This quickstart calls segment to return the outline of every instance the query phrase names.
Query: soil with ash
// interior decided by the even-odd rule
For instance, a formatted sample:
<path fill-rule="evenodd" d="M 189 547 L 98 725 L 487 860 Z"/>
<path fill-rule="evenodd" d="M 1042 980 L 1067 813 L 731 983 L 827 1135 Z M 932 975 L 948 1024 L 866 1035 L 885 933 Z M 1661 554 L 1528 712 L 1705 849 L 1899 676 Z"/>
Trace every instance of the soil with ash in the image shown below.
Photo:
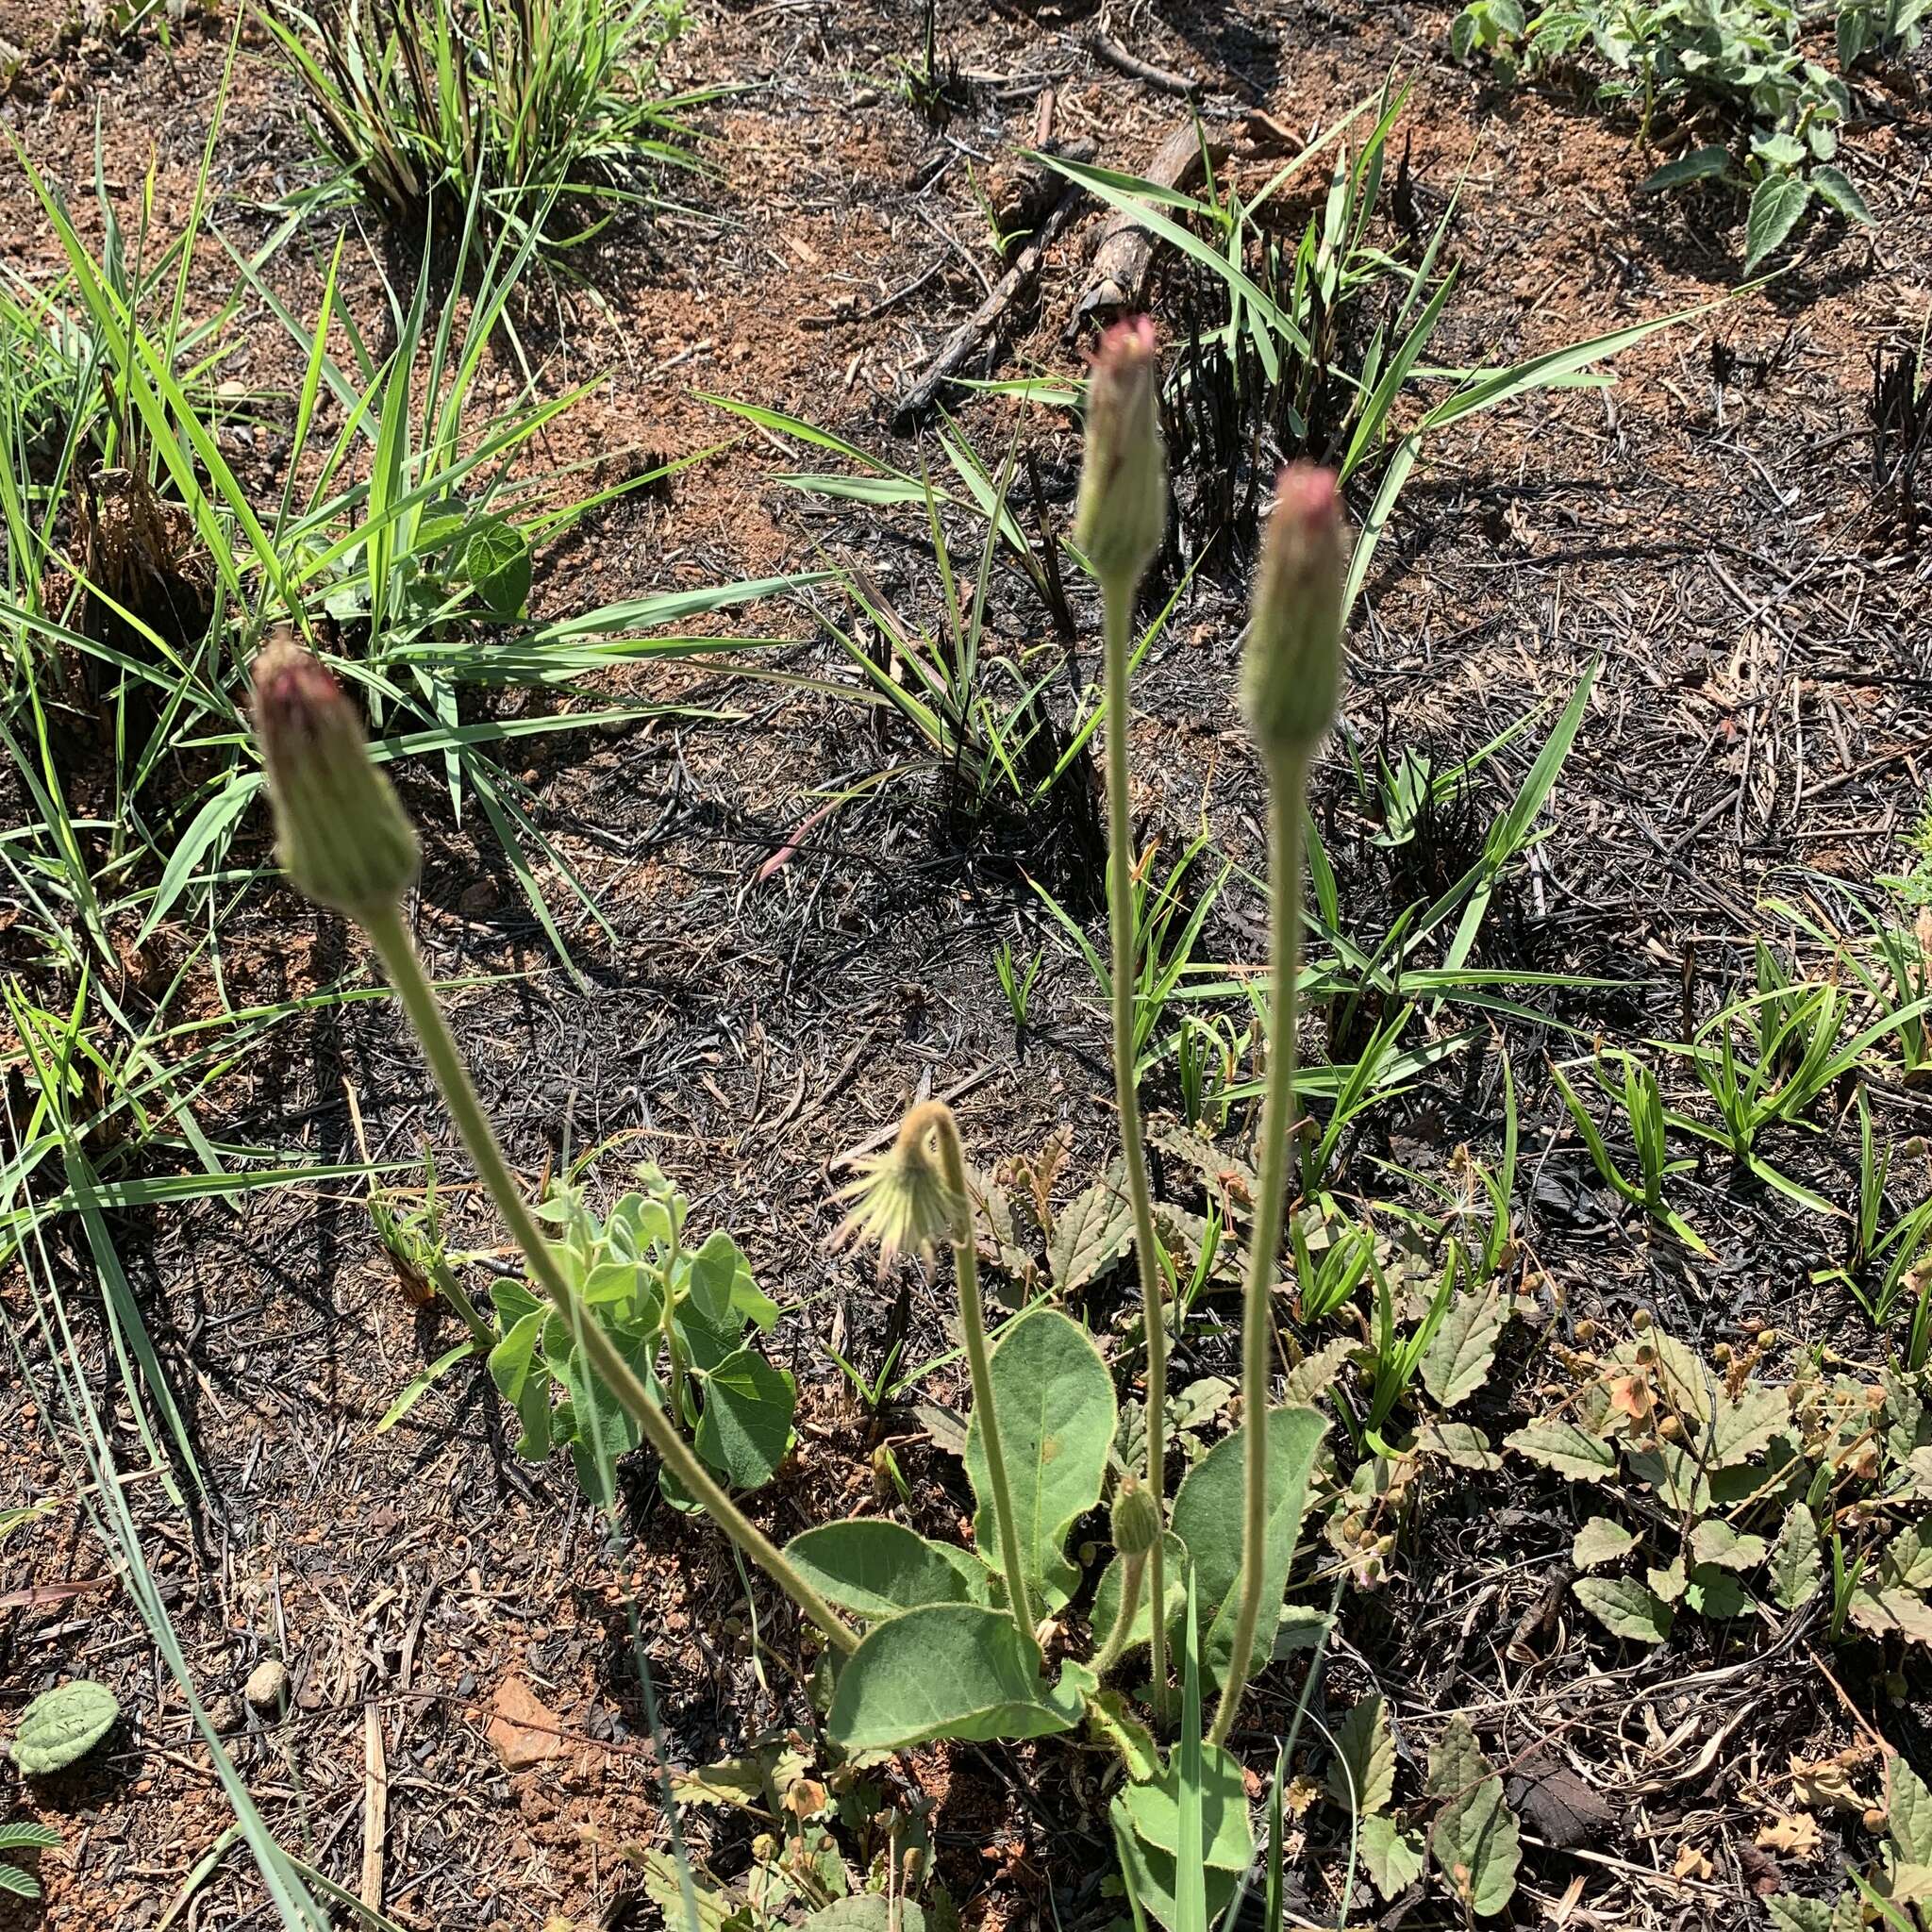
<path fill-rule="evenodd" d="M 1741 210 L 1726 193 L 1642 196 L 1651 161 L 1566 84 L 1495 92 L 1449 60 L 1438 6 L 1204 4 L 1116 8 L 1110 32 L 1205 83 L 1210 126 L 1230 128 L 1250 192 L 1287 151 L 1395 72 L 1412 92 L 1391 153 L 1397 216 L 1426 228 L 1455 199 L 1444 258 L 1458 271 L 1429 361 L 1492 366 L 1657 317 L 1687 313 L 1619 357 L 1614 388 L 1568 387 L 1440 433 L 1428 444 L 1367 579 L 1352 635 L 1352 741 L 1370 763 L 1426 750 L 1441 771 L 1542 707 L 1406 844 L 1382 842 L 1340 737 L 1314 774 L 1313 811 L 1352 930 L 1372 935 L 1470 864 L 1557 708 L 1599 666 L 1575 748 L 1543 818 L 1547 836 L 1497 883 L 1473 963 L 1616 982 L 1522 992 L 1547 1020 L 1507 1022 L 1375 1111 L 1342 1148 L 1341 1184 L 1369 1194 L 1494 1158 L 1506 1051 L 1522 1111 L 1518 1258 L 1552 1334 L 1642 1307 L 1692 1344 L 1735 1341 L 1753 1320 L 1852 1347 L 1863 1319 L 1811 1274 L 1838 1260 L 1841 1233 L 1711 1158 L 1684 1181 L 1707 1259 L 1652 1237 L 1599 1183 L 1544 1070 L 1596 1031 L 1674 1041 L 1746 988 L 1768 900 L 1849 930 L 1872 879 L 1896 863 L 1932 774 L 1929 561 L 1908 507 L 1874 492 L 1874 359 L 1905 347 L 1922 324 L 1932 255 L 1924 70 L 1892 73 L 1861 92 L 1846 163 L 1873 204 L 1872 232 L 1816 221 L 1763 290 L 1737 295 Z M 890 1408 L 875 1425 L 830 1366 L 828 1346 L 872 1372 L 898 1286 L 830 1247 L 840 1156 L 877 1143 L 917 1096 L 951 1095 L 983 1166 L 1064 1148 L 1061 1187 L 1103 1172 L 1115 1140 L 1105 1024 L 1086 967 L 1057 941 L 1031 885 L 1043 880 L 1097 932 L 1092 796 L 976 817 L 943 771 L 860 782 L 921 749 L 881 714 L 695 662 L 634 667 L 599 683 L 671 709 L 634 727 L 528 740 L 525 795 L 608 921 L 608 932 L 565 893 L 578 978 L 560 970 L 486 824 L 453 822 L 438 771 L 406 780 L 428 857 L 414 924 L 515 1161 L 531 1180 L 608 1142 L 597 1174 L 649 1156 L 691 1194 L 695 1225 L 734 1231 L 786 1310 L 774 1349 L 802 1388 L 797 1457 L 753 1512 L 779 1539 L 869 1507 L 906 1513 L 876 1450 L 889 1446 L 913 1496 L 915 1521 L 964 1534 L 972 1498 L 941 1418 Z M 370 1736 L 388 1770 L 382 1909 L 400 1926 L 582 1929 L 660 1924 L 634 1854 L 665 1844 L 659 1750 L 676 1768 L 740 1752 L 775 1728 L 810 1753 L 809 1647 L 764 1581 L 662 1500 L 645 1457 L 614 1543 L 561 1458 L 521 1464 L 488 1379 L 466 1365 L 392 1428 L 374 1425 L 454 1325 L 410 1306 L 352 1188 L 113 1218 L 112 1238 L 196 1447 L 208 1491 L 177 1508 L 158 1472 L 128 1490 L 190 1671 L 282 1843 L 354 1891 L 361 1883 Z M 915 4 L 693 7 L 678 81 L 743 89 L 694 114 L 713 173 L 672 181 L 685 207 L 614 225 L 519 318 L 549 391 L 609 372 L 530 458 L 593 484 L 717 446 L 666 487 L 622 498 L 539 559 L 538 616 L 750 575 L 858 561 L 899 608 L 939 616 L 924 529 L 906 514 L 806 497 L 774 479 L 820 464 L 720 411 L 708 395 L 752 401 L 947 475 L 935 420 L 895 426 L 897 400 L 1001 274 L 982 200 L 1039 133 L 1091 142 L 1103 164 L 1143 169 L 1190 111 L 1097 57 L 1081 6 L 941 8 L 958 106 L 941 126 L 901 93 L 924 11 Z M 1793 1753 L 1819 1758 L 1863 1740 L 1816 1633 L 1785 1656 L 1720 1634 L 1634 1661 L 1560 1600 L 1574 1502 L 1518 1472 L 1417 1504 L 1380 1591 L 1357 1595 L 1313 1716 L 1379 1686 L 1405 1765 L 1459 1709 L 1508 1767 L 1531 1839 L 1514 1913 L 1614 1925 L 1757 1924 L 1765 1890 L 1822 1889 L 1835 1826 L 1808 1863 L 1758 1849 L 1766 1793 Z M 134 1607 L 75 1508 L 58 1509 L 0 1545 L 0 1707 L 82 1672 L 111 1684 L 126 1716 L 108 1746 L 73 1773 L 8 1794 L 62 1833 L 43 1909 L 0 1903 L 0 1927 L 152 1927 L 168 1913 L 232 1815 Z M 1265 950 L 1261 782 L 1232 701 L 1247 535 L 1239 519 L 1164 563 L 1150 612 L 1198 561 L 1134 689 L 1135 808 L 1164 866 L 1204 826 L 1233 864 L 1198 956 L 1252 968 Z M 159 233 L 189 208 L 228 46 L 225 27 L 146 28 L 112 50 L 0 0 L 0 39 L 25 49 L 0 120 L 100 238 L 93 158 L 125 220 L 151 170 Z M 1106 1924 L 1111 1860 L 1103 1758 L 993 1746 L 941 1747 L 906 1762 L 966 1924 Z M 379 1002 L 282 1025 L 214 1090 L 218 1138 L 353 1159 L 346 1083 L 373 1155 L 411 1161 L 426 1138 L 444 1177 L 455 1244 L 499 1241 L 407 1037 Z M 216 227 L 245 254 L 313 175 L 298 102 L 244 32 L 212 175 Z M 221 993 L 246 1006 L 373 972 L 359 939 L 265 887 L 225 935 Z M 1036 290 L 1008 311 L 973 376 L 1077 371 L 1084 335 L 1074 310 L 1104 216 L 1091 202 L 1052 237 Z M 1063 528 L 1078 434 L 1067 412 L 1008 396 L 955 391 L 949 407 L 995 466 L 1017 439 L 1014 502 L 1026 524 Z M 79 1229 L 52 1254 L 124 1467 L 143 1468 Z M 792 638 L 755 660 L 770 671 L 848 677 L 834 598 L 757 607 L 735 629 Z M 1335 1924 L 1346 1835 L 1318 1805 L 1301 1819 L 1290 1890 L 1302 1922 Z M 287 398 L 301 356 L 262 300 L 244 291 L 227 379 Z M 1017 667 L 1054 638 L 1053 613 L 1016 571 L 995 571 L 985 651 Z M 270 1924 L 258 1881 L 239 1848 L 198 1881 L 176 1924 L 200 1929 Z M 0 1390 L 8 1499 L 64 1491 L 33 1399 Z M 262 272 L 296 315 L 314 313 L 336 237 L 321 221 L 300 226 Z M 381 323 L 386 276 L 407 288 L 417 265 L 352 225 L 341 268 L 351 313 Z M 17 166 L 0 196 L 9 264 L 43 282 L 58 244 Z M 1301 1668 L 1277 1666 L 1238 1740 L 1257 1781 L 1271 1771 Z M 722 1876 L 765 1824 L 711 1808 L 685 1814 L 693 1845 Z M 1017 1033 L 993 969 L 995 947 L 1045 952 L 1028 1025 Z M 908 1360 L 949 1350 L 945 1280 L 911 1283 Z M 1820 1134 L 1798 1177 L 1841 1199 L 1856 1187 L 1856 1135 Z M 1202 309 L 1200 284 L 1172 260 L 1157 269 L 1153 306 L 1171 345 Z M 1180 1379 L 1233 1373 L 1232 1327 L 1210 1318 L 1182 1347 Z M 236 434 L 253 481 L 278 488 L 275 405 Z M 1524 1324 L 1486 1398 L 1499 1414 L 1549 1339 Z M 1932 1125 L 1924 1091 L 1874 1086 L 1889 1137 Z M 1350 1923 L 1460 1923 L 1435 1899 L 1381 1908 L 1364 1891 Z M 242 1687 L 265 1657 L 290 1672 L 286 1710 L 249 1707 Z M 191 310 L 228 294 L 229 261 L 205 246 L 191 276 Z M 1208 428 L 1177 477 L 1184 504 L 1221 487 Z M 1117 1348 L 1134 1295 L 1117 1274 L 1090 1312 Z M 1326 180 L 1297 180 L 1276 217 L 1291 246 Z M 918 1400 L 958 1411 L 964 1377 L 937 1371 Z M 1927 1742 L 1922 1675 L 1893 1715 Z M 77 752 L 77 815 L 109 806 Z M 1084 641 L 1098 612 L 1077 586 L 1071 608 Z"/>

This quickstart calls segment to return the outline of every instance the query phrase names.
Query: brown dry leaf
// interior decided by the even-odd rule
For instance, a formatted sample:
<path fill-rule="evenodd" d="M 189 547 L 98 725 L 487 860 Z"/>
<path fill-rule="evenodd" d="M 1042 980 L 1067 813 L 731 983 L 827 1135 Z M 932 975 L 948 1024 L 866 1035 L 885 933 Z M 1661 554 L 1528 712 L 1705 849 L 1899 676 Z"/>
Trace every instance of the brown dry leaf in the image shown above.
<path fill-rule="evenodd" d="M 546 1761 L 562 1750 L 561 1720 L 537 1698 L 521 1676 L 511 1675 L 499 1685 L 492 1700 L 492 1714 L 485 1735 L 506 1768 L 515 1773 Z"/>
<path fill-rule="evenodd" d="M 1710 1859 L 1696 1846 L 1687 1843 L 1679 1847 L 1673 1868 L 1674 1875 L 1679 1879 L 1710 1880 L 1714 1875 L 1714 1867 Z"/>
<path fill-rule="evenodd" d="M 1813 1807 L 1830 1807 L 1864 1814 L 1871 1803 L 1854 1788 L 1850 1769 L 1844 1757 L 1809 1761 L 1794 1755 L 1790 1759 L 1790 1775 L 1795 1792 L 1803 1805 Z"/>
<path fill-rule="evenodd" d="M 1821 1849 L 1821 1835 L 1816 1818 L 1807 1810 L 1779 1816 L 1757 1832 L 1756 1841 L 1759 1847 L 1802 1860 L 1807 1860 L 1817 1856 Z"/>

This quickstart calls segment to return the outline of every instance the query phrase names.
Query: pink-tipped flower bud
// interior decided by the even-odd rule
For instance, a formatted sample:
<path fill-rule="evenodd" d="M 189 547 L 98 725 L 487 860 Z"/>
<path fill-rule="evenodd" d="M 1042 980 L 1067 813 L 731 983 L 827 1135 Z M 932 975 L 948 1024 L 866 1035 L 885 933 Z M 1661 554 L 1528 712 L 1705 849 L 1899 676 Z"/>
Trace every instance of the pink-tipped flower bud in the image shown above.
<path fill-rule="evenodd" d="M 1074 535 L 1102 583 L 1136 583 L 1159 548 L 1165 532 L 1167 495 L 1164 451 L 1158 427 L 1158 368 L 1153 324 L 1140 315 L 1115 324 L 1104 334 L 1091 367 L 1086 412 L 1085 451 Z"/>
<path fill-rule="evenodd" d="M 420 863 L 419 842 L 388 778 L 372 761 L 360 719 L 328 668 L 283 629 L 257 655 L 252 667 L 255 726 L 265 763 L 277 836 L 278 858 L 297 888 L 310 899 L 359 919 L 393 905 L 407 890 Z"/>
<path fill-rule="evenodd" d="M 1349 557 L 1338 479 L 1332 471 L 1300 463 L 1282 470 L 1256 578 L 1252 620 L 1242 672 L 1242 708 L 1264 756 L 1273 758 L 1310 750 L 1332 724 L 1339 697 L 1341 665 L 1341 610 Z"/>

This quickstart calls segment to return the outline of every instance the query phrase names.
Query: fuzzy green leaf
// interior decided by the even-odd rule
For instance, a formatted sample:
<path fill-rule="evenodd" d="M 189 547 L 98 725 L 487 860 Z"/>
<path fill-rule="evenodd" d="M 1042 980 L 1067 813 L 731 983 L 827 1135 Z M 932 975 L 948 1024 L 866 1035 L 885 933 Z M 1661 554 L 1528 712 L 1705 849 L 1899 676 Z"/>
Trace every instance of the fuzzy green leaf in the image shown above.
<path fill-rule="evenodd" d="M 1202 1861 L 1208 1869 L 1239 1873 L 1246 1870 L 1254 1856 L 1254 1845 L 1241 1765 L 1227 1750 L 1206 1743 L 1201 1746 Z M 1140 1841 L 1172 1857 L 1178 1855 L 1180 1836 L 1179 1751 L 1163 1777 L 1129 1786 L 1124 1794 L 1126 1809 Z"/>
<path fill-rule="evenodd" d="M 1635 1579 L 1585 1577 L 1573 1582 L 1572 1589 L 1578 1601 L 1614 1636 L 1639 1642 L 1660 1643 L 1669 1637 L 1673 1619 L 1669 1606 Z"/>
<path fill-rule="evenodd" d="M 786 1558 L 831 1603 L 871 1622 L 931 1604 L 986 1602 L 985 1569 L 968 1553 L 929 1541 L 902 1524 L 881 1518 L 840 1520 L 805 1531 L 786 1545 Z"/>
<path fill-rule="evenodd" d="M 1811 1511 L 1802 1505 L 1792 1505 L 1787 1512 L 1769 1557 L 1773 1599 L 1779 1607 L 1788 1610 L 1799 1608 L 1819 1591 L 1823 1579 L 1820 1539 Z"/>
<path fill-rule="evenodd" d="M 107 1736 L 120 1714 L 116 1696 L 105 1686 L 91 1680 L 73 1680 L 39 1695 L 28 1704 L 21 1715 L 9 1753 L 23 1776 L 37 1777 L 58 1772 L 79 1760 Z"/>
<path fill-rule="evenodd" d="M 1513 1894 L 1520 1853 L 1517 1821 L 1505 1801 L 1503 1783 L 1480 1749 L 1465 1718 L 1455 1716 L 1430 1756 L 1427 1779 L 1429 1794 L 1446 1799 L 1430 1828 L 1430 1849 L 1454 1895 L 1477 1916 L 1492 1917 L 1505 1909 Z"/>
<path fill-rule="evenodd" d="M 841 1898 L 814 1913 L 804 1922 L 803 1932 L 924 1932 L 925 1918 L 918 1905 L 903 1898 L 892 1900 L 874 1892 Z"/>
<path fill-rule="evenodd" d="M 1932 1790 L 1903 1757 L 1896 1756 L 1889 1758 L 1890 1790 L 1887 1820 L 1888 1831 L 1902 1863 L 1923 1866 L 1932 1865 Z"/>
<path fill-rule="evenodd" d="M 755 1350 L 746 1347 L 726 1357 L 705 1378 L 705 1401 L 694 1441 L 700 1455 L 737 1488 L 753 1491 L 769 1483 L 791 1446 L 796 1387 L 790 1374 L 774 1366 Z"/>
<path fill-rule="evenodd" d="M 846 1752 L 902 1749 L 944 1738 L 980 1740 L 1025 1739 L 1071 1729 L 1081 1715 L 1080 1698 L 1042 1686 L 1009 1613 L 978 1606 L 937 1605 L 913 1609 L 874 1625 L 841 1667 L 826 1728 Z"/>
<path fill-rule="evenodd" d="M 1091 1620 L 1097 1642 L 1105 1641 L 1118 1617 L 1121 1592 L 1124 1586 L 1124 1561 L 1117 1554 L 1108 1564 L 1096 1590 Z M 1163 1534 L 1163 1576 L 1168 1623 L 1171 1626 L 1185 1611 L 1185 1568 L 1188 1553 L 1180 1539 L 1170 1530 Z M 1141 1600 L 1129 1630 L 1125 1652 L 1131 1652 L 1152 1641 L 1151 1570 L 1143 1574 Z"/>
<path fill-rule="evenodd" d="M 1112 1379 L 1092 1341 L 1077 1324 L 1057 1310 L 1043 1307 L 1013 1324 L 991 1355 L 991 1380 L 1026 1582 L 1050 1611 L 1066 1605 L 1079 1574 L 1062 1555 L 1068 1530 L 1100 1497 L 1118 1417 Z M 969 1423 L 965 1464 L 978 1502 L 974 1530 L 979 1553 L 995 1569 L 1003 1567 L 979 1418 L 976 1412 Z"/>
<path fill-rule="evenodd" d="M 1812 169 L 1810 180 L 1818 197 L 1842 218 L 1858 225 L 1875 226 L 1874 218 L 1856 185 L 1837 166 L 1822 165 Z"/>
<path fill-rule="evenodd" d="M 1328 1772 L 1326 1787 L 1330 1798 L 1341 1809 L 1365 1817 L 1387 1809 L 1394 1794 L 1395 1749 L 1382 1697 L 1372 1693 L 1357 1703 L 1336 1727 L 1334 1737 L 1337 1756 Z"/>
<path fill-rule="evenodd" d="M 1047 1256 L 1055 1286 L 1061 1295 L 1072 1295 L 1093 1280 L 1130 1246 L 1133 1239 L 1132 1208 L 1118 1166 L 1080 1194 L 1055 1217 Z"/>
<path fill-rule="evenodd" d="M 1480 1389 L 1489 1374 L 1507 1310 L 1495 1291 L 1481 1295 L 1464 1294 L 1456 1298 L 1445 1311 L 1421 1364 L 1421 1378 L 1430 1397 L 1447 1410 Z"/>
<path fill-rule="evenodd" d="M 1810 184 L 1797 174 L 1766 174 L 1753 192 L 1746 222 L 1746 253 L 1742 270 L 1747 275 L 1790 238 L 1805 213 L 1811 195 Z"/>
<path fill-rule="evenodd" d="M 1768 1547 L 1764 1538 L 1754 1534 L 1741 1534 L 1721 1520 L 1699 1522 L 1692 1529 L 1690 1541 L 1690 1556 L 1691 1563 L 1741 1572 L 1754 1569 L 1767 1558 Z"/>
<path fill-rule="evenodd" d="M 1421 1837 L 1402 1830 L 1391 1817 L 1381 1813 L 1362 1818 L 1357 1838 L 1359 1855 L 1376 1890 L 1385 1901 L 1393 1899 L 1421 1876 L 1424 1862 Z"/>
<path fill-rule="evenodd" d="M 1418 1430 L 1414 1445 L 1418 1455 L 1438 1457 L 1456 1467 L 1478 1473 L 1493 1474 L 1502 1470 L 1502 1459 L 1482 1430 L 1464 1423 L 1445 1422 L 1426 1424 Z"/>
<path fill-rule="evenodd" d="M 1202 1662 L 1217 1683 L 1224 1680 L 1232 1652 L 1243 1538 L 1244 1460 L 1247 1423 L 1216 1445 L 1185 1477 L 1174 1505 L 1173 1526 L 1192 1557 L 1201 1612 L 1208 1621 L 1202 1641 Z M 1317 1410 L 1300 1407 L 1278 1407 L 1269 1410 L 1268 1527 L 1262 1570 L 1261 1614 L 1257 1620 L 1252 1666 L 1257 1670 L 1268 1657 L 1306 1504 L 1307 1483 L 1327 1425 Z"/>
<path fill-rule="evenodd" d="M 1790 1404 L 1784 1391 L 1751 1383 L 1736 1397 L 1719 1394 L 1707 1438 L 1707 1465 L 1714 1470 L 1733 1467 L 1762 1454 L 1775 1437 L 1784 1432 L 1790 1424 Z"/>
<path fill-rule="evenodd" d="M 1616 1470 L 1616 1454 L 1611 1445 L 1570 1422 L 1550 1421 L 1518 1430 L 1505 1439 L 1505 1446 L 1571 1480 L 1600 1482 L 1610 1476 Z"/>
<path fill-rule="evenodd" d="M 1696 181 L 1721 177 L 1730 164 L 1729 151 L 1722 145 L 1707 145 L 1679 157 L 1658 168 L 1640 185 L 1639 193 L 1661 192 Z"/>
<path fill-rule="evenodd" d="M 1591 1570 L 1620 1559 L 1637 1546 L 1638 1537 L 1622 1525 L 1604 1516 L 1592 1516 L 1583 1524 L 1573 1542 L 1572 1560 L 1580 1570 Z"/>

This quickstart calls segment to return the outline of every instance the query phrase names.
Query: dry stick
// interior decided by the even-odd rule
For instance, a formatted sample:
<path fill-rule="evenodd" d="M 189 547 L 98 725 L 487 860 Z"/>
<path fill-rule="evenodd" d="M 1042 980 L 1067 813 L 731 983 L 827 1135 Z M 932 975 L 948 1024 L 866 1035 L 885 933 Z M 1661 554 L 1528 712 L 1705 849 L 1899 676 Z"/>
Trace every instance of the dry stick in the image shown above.
<path fill-rule="evenodd" d="M 1111 849 L 1108 872 L 1111 953 L 1111 1007 L 1114 1069 L 1124 1172 L 1131 1206 L 1141 1291 L 1148 1361 L 1146 1407 L 1147 1485 L 1163 1525 L 1167 1346 L 1164 1284 L 1150 1200 L 1139 1105 L 1134 1034 L 1135 952 L 1127 691 L 1134 578 L 1102 581 L 1105 641 L 1106 780 Z M 1166 1656 L 1164 1550 L 1158 1536 L 1149 1553 L 1149 1584 L 1152 1597 L 1151 1679 L 1156 1715 L 1165 1721 L 1169 1711 Z"/>
<path fill-rule="evenodd" d="M 1205 82 L 1146 60 L 1110 40 L 1105 32 L 1096 27 L 1090 36 L 1091 43 L 1097 56 L 1122 73 L 1164 92 L 1191 100 L 1197 100 L 1205 91 Z"/>
<path fill-rule="evenodd" d="M 908 1115 L 903 1132 L 932 1133 L 937 1142 L 945 1184 L 965 1222 L 954 1248 L 960 1316 L 982 1447 L 985 1452 L 1008 1600 L 1025 1652 L 1039 1670 L 1041 1656 L 1026 1584 L 992 1389 L 976 1267 L 976 1250 L 971 1220 L 971 1199 L 957 1121 L 942 1102 L 927 1102 Z"/>
<path fill-rule="evenodd" d="M 788 1593 L 839 1652 L 858 1649 L 859 1636 L 797 1572 L 778 1549 L 732 1503 L 644 1387 L 599 1323 L 586 1317 L 580 1301 L 567 1283 L 525 1204 L 395 904 L 390 904 L 358 913 L 405 1009 L 460 1137 L 536 1280 L 565 1319 L 575 1344 L 582 1349 L 591 1366 L 639 1426 L 678 1484 L 738 1546 Z"/>
<path fill-rule="evenodd" d="M 1267 1524 L 1269 1341 L 1272 1293 L 1283 1228 L 1290 1140 L 1294 1122 L 1295 1020 L 1300 945 L 1300 821 L 1308 763 L 1306 748 L 1270 759 L 1270 953 L 1272 967 L 1269 1051 L 1258 1174 L 1242 1319 L 1242 1420 L 1245 1473 L 1243 1550 L 1240 1602 L 1232 1652 L 1209 1740 L 1224 1745 L 1247 1681 L 1261 1605 Z"/>

